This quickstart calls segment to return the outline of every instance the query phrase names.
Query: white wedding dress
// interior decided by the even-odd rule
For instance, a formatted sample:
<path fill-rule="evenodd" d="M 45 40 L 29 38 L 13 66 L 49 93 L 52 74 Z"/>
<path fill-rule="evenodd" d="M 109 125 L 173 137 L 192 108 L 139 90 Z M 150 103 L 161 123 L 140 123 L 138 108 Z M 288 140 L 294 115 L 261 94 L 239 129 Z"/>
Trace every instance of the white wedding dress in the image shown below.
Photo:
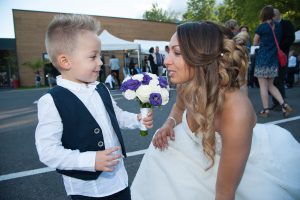
<path fill-rule="evenodd" d="M 221 146 L 221 137 L 216 133 L 216 148 L 215 165 L 207 171 L 205 169 L 209 166 L 209 161 L 203 153 L 200 138 L 195 136 L 189 128 L 186 119 L 186 112 L 184 112 L 182 122 L 174 128 L 176 136 L 174 141 L 169 141 L 168 149 L 164 151 L 157 149 L 151 144 L 143 158 L 142 162 L 131 187 L 132 200 L 215 200 L 215 187 L 220 156 Z M 275 125 L 269 125 L 257 124 L 254 129 L 251 150 L 247 164 L 242 178 L 236 193 L 236 200 L 300 200 L 300 145 L 287 130 Z"/>

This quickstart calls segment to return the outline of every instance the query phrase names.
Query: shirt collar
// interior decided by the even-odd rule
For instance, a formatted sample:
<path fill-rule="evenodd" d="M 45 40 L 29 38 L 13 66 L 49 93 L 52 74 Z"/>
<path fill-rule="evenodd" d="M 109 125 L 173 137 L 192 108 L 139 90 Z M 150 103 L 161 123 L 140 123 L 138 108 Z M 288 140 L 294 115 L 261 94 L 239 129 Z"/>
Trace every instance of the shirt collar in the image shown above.
<path fill-rule="evenodd" d="M 60 75 L 56 77 L 57 83 L 57 85 L 61 86 L 65 88 L 76 92 L 83 91 L 87 91 L 94 90 L 99 83 L 100 82 L 96 81 L 92 83 L 87 84 L 83 83 L 79 83 L 75 82 L 62 78 L 62 76 Z"/>

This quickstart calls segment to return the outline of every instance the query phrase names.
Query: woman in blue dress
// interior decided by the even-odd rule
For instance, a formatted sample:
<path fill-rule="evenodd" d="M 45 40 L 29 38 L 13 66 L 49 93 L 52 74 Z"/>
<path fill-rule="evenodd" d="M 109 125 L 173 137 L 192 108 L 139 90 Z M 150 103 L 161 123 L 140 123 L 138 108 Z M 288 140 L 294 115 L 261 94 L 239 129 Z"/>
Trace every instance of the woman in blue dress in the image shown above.
<path fill-rule="evenodd" d="M 256 61 L 255 65 L 254 76 L 258 78 L 258 80 L 260 87 L 260 93 L 262 101 L 263 108 L 259 114 L 262 117 L 269 117 L 269 110 L 268 95 L 269 93 L 280 103 L 284 117 L 288 117 L 292 111 L 292 109 L 284 100 L 278 89 L 273 85 L 274 78 L 278 76 L 278 71 L 279 63 L 277 53 L 277 49 L 272 30 L 273 29 L 276 36 L 278 42 L 280 42 L 282 34 L 282 31 L 279 23 L 273 21 L 274 11 L 272 6 L 266 6 L 261 10 L 260 17 L 262 23 L 256 28 L 253 44 L 255 46 L 259 45 L 259 49 L 256 56 Z"/>

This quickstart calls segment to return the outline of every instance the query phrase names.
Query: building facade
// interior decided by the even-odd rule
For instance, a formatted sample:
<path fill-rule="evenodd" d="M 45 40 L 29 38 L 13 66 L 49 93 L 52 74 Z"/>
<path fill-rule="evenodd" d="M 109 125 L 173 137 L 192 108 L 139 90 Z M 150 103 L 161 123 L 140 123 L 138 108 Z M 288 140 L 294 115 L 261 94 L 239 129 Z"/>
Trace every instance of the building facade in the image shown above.
<path fill-rule="evenodd" d="M 52 12 L 43 12 L 37 11 L 17 10 L 13 9 L 13 17 L 15 33 L 18 74 L 16 74 L 20 82 L 21 86 L 30 86 L 34 85 L 35 71 L 27 66 L 23 64 L 29 61 L 33 63 L 41 59 L 45 59 L 46 51 L 44 42 L 45 38 L 45 34 L 47 27 L 54 15 L 59 14 Z M 92 16 L 101 22 L 101 30 L 105 29 L 115 36 L 128 41 L 139 40 L 148 40 L 169 41 L 171 36 L 176 30 L 176 24 L 172 23 L 154 22 L 145 20 L 121 18 L 98 16 Z M 46 79 L 47 69 L 45 72 L 45 65 L 39 70 L 42 77 L 42 84 L 47 83 Z M 123 52 L 110 52 L 119 55 L 121 61 L 123 60 L 122 58 Z M 104 55 L 107 55 L 107 60 L 110 53 L 104 51 Z M 121 62 L 121 67 L 122 67 L 123 62 Z"/>
<path fill-rule="evenodd" d="M 16 46 L 15 39 L 9 38 L 0 38 L 0 88 L 8 88 L 13 87 L 12 83 L 14 75 L 19 73 L 18 72 L 18 71 L 16 63 Z"/>

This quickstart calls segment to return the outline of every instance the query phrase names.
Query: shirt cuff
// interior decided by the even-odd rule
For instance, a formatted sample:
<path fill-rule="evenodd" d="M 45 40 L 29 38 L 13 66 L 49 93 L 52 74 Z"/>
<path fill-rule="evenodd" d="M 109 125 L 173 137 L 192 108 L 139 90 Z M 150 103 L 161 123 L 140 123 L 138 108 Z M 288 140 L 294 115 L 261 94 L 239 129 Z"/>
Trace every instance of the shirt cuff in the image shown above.
<path fill-rule="evenodd" d="M 80 154 L 78 158 L 78 166 L 79 170 L 85 171 L 89 171 L 93 172 L 97 171 L 95 170 L 95 166 L 96 152 L 94 151 L 90 151 L 81 153 Z"/>
<path fill-rule="evenodd" d="M 132 114 L 132 119 L 133 125 L 132 123 L 133 128 L 140 128 L 140 123 L 141 123 L 138 119 L 138 114 L 134 114 L 133 116 Z"/>

